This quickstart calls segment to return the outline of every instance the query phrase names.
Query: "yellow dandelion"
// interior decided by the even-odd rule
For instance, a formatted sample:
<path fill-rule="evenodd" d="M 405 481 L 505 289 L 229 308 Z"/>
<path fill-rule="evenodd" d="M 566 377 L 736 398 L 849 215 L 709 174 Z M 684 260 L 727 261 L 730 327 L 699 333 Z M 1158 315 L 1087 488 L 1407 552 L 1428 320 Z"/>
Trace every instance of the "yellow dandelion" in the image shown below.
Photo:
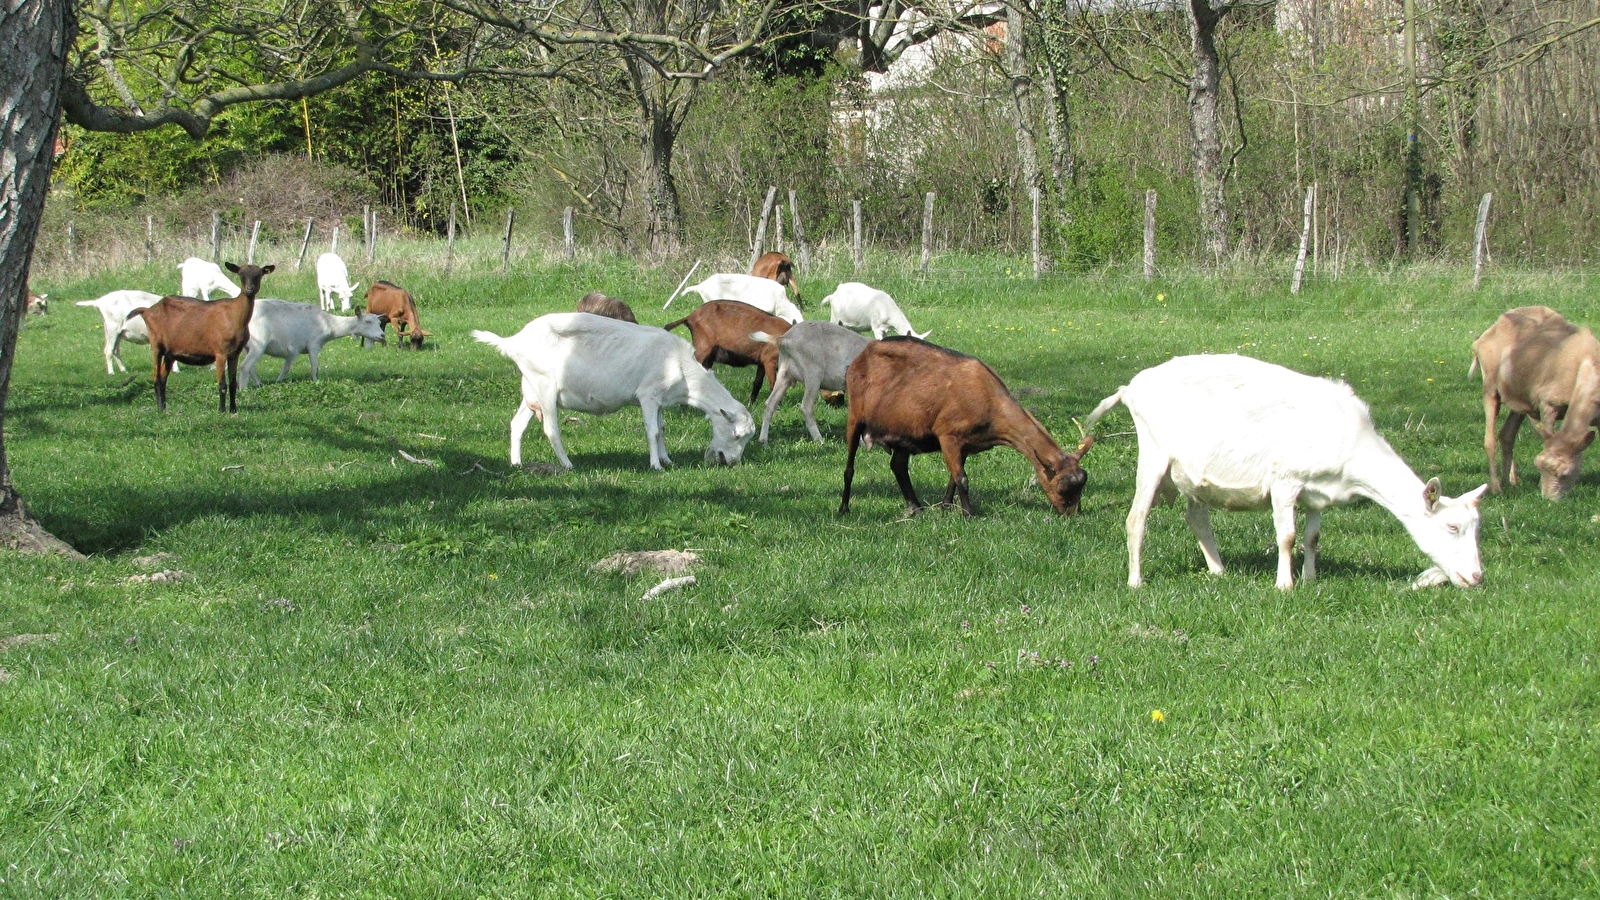
<path fill-rule="evenodd" d="M 1151 722 L 1159 724 L 1165 722 L 1165 713 L 1161 710 L 1157 709 L 1150 712 Z"/>
<path fill-rule="evenodd" d="M 489 573 L 487 577 L 492 580 L 497 579 L 497 574 L 493 573 Z"/>

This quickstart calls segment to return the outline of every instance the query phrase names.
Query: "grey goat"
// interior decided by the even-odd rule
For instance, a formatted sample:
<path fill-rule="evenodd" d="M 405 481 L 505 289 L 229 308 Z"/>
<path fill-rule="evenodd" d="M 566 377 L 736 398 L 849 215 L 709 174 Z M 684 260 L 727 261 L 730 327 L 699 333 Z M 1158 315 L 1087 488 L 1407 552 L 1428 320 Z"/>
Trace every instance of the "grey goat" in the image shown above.
<path fill-rule="evenodd" d="M 795 324 L 787 333 L 773 337 L 764 332 L 753 332 L 750 336 L 753 340 L 778 344 L 779 366 L 765 409 L 759 436 L 761 443 L 766 444 L 770 421 L 784 393 L 797 381 L 805 385 L 801 408 L 810 436 L 819 444 L 823 441 L 814 416 L 814 409 L 821 390 L 844 390 L 847 368 L 870 342 L 868 338 L 841 326 L 825 322 L 808 321 Z"/>

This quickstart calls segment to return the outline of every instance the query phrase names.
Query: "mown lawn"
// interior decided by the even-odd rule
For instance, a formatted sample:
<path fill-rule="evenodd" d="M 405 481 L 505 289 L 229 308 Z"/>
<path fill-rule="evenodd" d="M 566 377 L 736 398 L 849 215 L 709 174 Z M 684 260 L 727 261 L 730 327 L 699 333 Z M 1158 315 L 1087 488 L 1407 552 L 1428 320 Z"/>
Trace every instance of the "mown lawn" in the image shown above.
<path fill-rule="evenodd" d="M 1485 588 L 1410 591 L 1408 581 L 1429 564 L 1390 515 L 1369 503 L 1328 514 L 1318 583 L 1277 592 L 1270 515 L 1220 513 L 1215 520 L 1228 575 L 1210 578 L 1176 507 L 1152 516 L 1142 591 L 1127 590 L 1123 530 L 1137 447 L 1130 436 L 1108 436 L 1090 452 L 1083 516 L 1055 517 L 1018 454 L 996 449 L 969 464 L 978 518 L 937 510 L 907 521 L 883 453 L 862 457 L 852 514 L 837 520 L 844 411 L 819 406 L 826 446 L 809 443 L 792 393 L 765 448 L 753 443 L 737 469 L 701 465 L 709 428 L 693 410 L 667 415 L 674 470 L 651 472 L 637 410 L 564 424 L 573 473 L 508 472 L 506 426 L 519 394 L 512 364 L 467 337 L 473 327 L 506 333 L 599 287 L 659 324 L 672 273 L 600 268 L 409 278 L 434 337 L 424 353 L 330 344 L 318 384 L 300 360 L 291 381 L 244 394 L 238 416 L 218 415 L 209 372 L 175 375 L 167 414 L 155 413 L 146 346 L 124 345 L 131 376 L 104 374 L 96 312 L 69 304 L 120 286 L 171 290 L 164 267 L 137 277 L 49 285 L 55 312 L 22 333 L 5 430 L 16 481 L 35 513 L 89 562 L 0 556 L 0 896 L 1049 896 L 1597 896 L 1598 876 L 1600 463 L 1563 504 L 1546 503 L 1530 483 L 1483 502 Z M 1400 454 L 1453 496 L 1485 481 L 1479 383 L 1466 377 L 1468 343 L 1506 307 L 1547 302 L 1579 321 L 1600 321 L 1593 282 L 1574 277 L 1508 277 L 1474 294 L 1454 277 L 1393 277 L 1314 285 L 1297 299 L 1268 280 L 1015 280 L 998 273 L 878 279 L 934 341 L 983 357 L 1064 443 L 1077 440 L 1072 422 L 1139 370 L 1182 352 L 1239 351 L 1352 383 Z M 597 575 L 589 566 L 617 550 L 696 548 L 699 585 L 640 602 L 659 576 Z M 177 583 L 129 583 L 153 553 L 192 577 Z M 312 299 L 310 273 L 268 276 L 266 295 Z M 942 491 L 943 463 L 920 456 L 911 471 L 926 500 Z M 752 370 L 718 370 L 736 396 L 747 397 Z M 808 311 L 840 279 L 808 278 Z M 554 460 L 535 428 L 525 457 Z M 1119 410 L 1099 430 L 1130 431 Z M 1518 454 L 1532 474 L 1532 431 Z"/>

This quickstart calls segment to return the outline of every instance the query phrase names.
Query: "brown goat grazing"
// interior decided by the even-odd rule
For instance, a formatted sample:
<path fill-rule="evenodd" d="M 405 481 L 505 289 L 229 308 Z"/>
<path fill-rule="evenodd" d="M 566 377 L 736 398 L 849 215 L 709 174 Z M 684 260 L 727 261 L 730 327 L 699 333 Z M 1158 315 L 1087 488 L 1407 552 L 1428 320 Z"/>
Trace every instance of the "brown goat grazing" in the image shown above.
<path fill-rule="evenodd" d="M 167 296 L 151 306 L 134 309 L 127 316 L 128 320 L 142 316 L 146 325 L 154 359 L 154 381 L 158 410 L 166 408 L 166 380 L 174 362 L 195 365 L 216 364 L 219 396 L 219 411 L 236 412 L 238 357 L 249 341 L 249 325 L 263 276 L 274 271 L 275 266 L 236 265 L 228 262 L 225 267 L 239 276 L 242 292 L 233 298 L 208 302 L 180 296 Z"/>
<path fill-rule="evenodd" d="M 378 281 L 370 286 L 366 296 L 366 312 L 376 315 L 387 325 L 392 323 L 396 332 L 398 349 L 409 339 L 413 349 L 421 350 L 423 339 L 432 333 L 422 330 L 413 296 L 406 290 L 388 281 Z"/>
<path fill-rule="evenodd" d="M 760 257 L 752 267 L 751 275 L 776 281 L 789 289 L 797 306 L 803 305 L 799 287 L 793 273 L 794 264 L 788 257 L 779 252 L 768 252 Z"/>
<path fill-rule="evenodd" d="M 626 303 L 608 296 L 596 290 L 584 296 L 579 302 L 576 311 L 598 315 L 637 324 L 637 320 L 631 309 Z"/>
<path fill-rule="evenodd" d="M 1490 468 L 1489 490 L 1500 493 L 1499 467 L 1505 465 L 1511 484 L 1518 483 L 1512 450 L 1523 419 L 1531 416 L 1545 446 L 1535 461 L 1541 477 L 1541 493 L 1550 500 L 1560 500 L 1575 485 L 1581 473 L 1582 454 L 1596 436 L 1591 427 L 1600 423 L 1600 343 L 1588 328 L 1575 326 L 1549 307 L 1537 306 L 1508 310 L 1473 343 L 1469 374 L 1481 366 L 1486 424 L 1485 448 Z M 1495 422 L 1502 403 L 1511 410 L 1496 436 Z M 1565 420 L 1558 432 L 1555 427 L 1558 420 Z M 1498 443 L 1501 459 L 1495 458 Z"/>
<path fill-rule="evenodd" d="M 31 287 L 26 289 L 27 298 L 26 303 L 26 314 L 39 315 L 43 315 L 48 314 L 49 308 L 48 299 L 48 294 L 36 294 L 32 292 Z"/>
<path fill-rule="evenodd" d="M 863 439 L 886 447 L 891 454 L 890 467 L 913 515 L 923 507 L 909 479 L 908 464 L 911 455 L 942 451 L 951 477 L 942 504 L 947 507 L 958 494 L 963 514 L 973 515 L 964 463 L 968 456 L 1003 444 L 1017 450 L 1034 464 L 1038 482 L 1056 511 L 1066 516 L 1076 513 L 1087 476 L 1078 463 L 1093 443 L 1092 435 L 1084 437 L 1074 453 L 1064 453 L 1037 420 L 1015 400 L 997 374 L 980 360 L 910 337 L 893 337 L 870 343 L 847 368 L 846 381 L 849 404 L 847 435 L 848 454 L 839 515 L 848 513 L 856 453 Z"/>
<path fill-rule="evenodd" d="M 685 324 L 689 326 L 696 360 L 709 370 L 716 362 L 736 367 L 757 366 L 757 371 L 751 393 L 752 403 L 758 396 L 764 379 L 775 384 L 779 355 L 777 344 L 754 341 L 750 336 L 752 332 L 764 332 L 771 337 L 786 333 L 792 325 L 785 320 L 739 301 L 709 301 L 699 307 L 687 317 L 665 325 L 664 329 L 669 331 Z"/>

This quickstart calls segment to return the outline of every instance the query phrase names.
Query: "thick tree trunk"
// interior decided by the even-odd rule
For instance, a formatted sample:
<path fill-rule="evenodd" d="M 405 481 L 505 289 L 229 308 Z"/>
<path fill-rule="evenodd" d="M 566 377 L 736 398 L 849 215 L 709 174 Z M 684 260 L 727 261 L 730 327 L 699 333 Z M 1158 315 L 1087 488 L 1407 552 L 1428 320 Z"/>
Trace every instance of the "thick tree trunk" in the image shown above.
<path fill-rule="evenodd" d="M 658 259 L 675 254 L 681 246 L 681 208 L 672 168 L 672 156 L 679 125 L 669 111 L 658 106 L 647 105 L 643 110 L 644 118 L 641 129 L 641 168 L 647 211 L 647 238 L 651 255 Z"/>
<path fill-rule="evenodd" d="M 64 74 L 70 0 L 8 0 L 0 10 L 0 84 L 7 86 L 0 94 L 0 117 L 5 131 L 0 136 L 0 547 L 32 552 L 77 555 L 71 548 L 48 533 L 30 516 L 12 483 L 4 445 L 4 413 L 18 335 L 25 313 L 27 279 L 50 177 Z"/>
<path fill-rule="evenodd" d="M 1226 203 L 1219 111 L 1221 68 L 1215 41 L 1215 31 L 1224 13 L 1212 9 L 1208 0 L 1190 0 L 1192 48 L 1195 66 L 1189 93 L 1193 175 L 1198 193 L 1200 220 L 1205 248 L 1216 262 L 1223 260 L 1229 252 L 1229 218 Z"/>

